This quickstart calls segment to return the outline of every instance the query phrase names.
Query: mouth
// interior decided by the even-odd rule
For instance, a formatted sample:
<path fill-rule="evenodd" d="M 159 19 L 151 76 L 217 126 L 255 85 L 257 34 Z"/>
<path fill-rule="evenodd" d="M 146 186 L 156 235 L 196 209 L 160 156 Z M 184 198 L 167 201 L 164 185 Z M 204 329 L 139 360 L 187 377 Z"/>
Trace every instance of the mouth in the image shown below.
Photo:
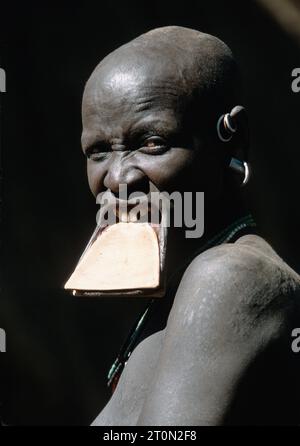
<path fill-rule="evenodd" d="M 74 271 L 65 285 L 65 289 L 71 291 L 73 295 L 80 296 L 138 296 L 163 297 L 165 290 L 165 264 L 167 237 L 167 227 L 163 224 L 164 220 L 161 210 L 147 204 L 134 207 L 127 203 L 126 210 L 123 202 L 119 202 L 112 212 L 109 204 L 103 211 L 101 220 L 98 224 Z M 108 216 L 110 212 L 110 222 Z"/>

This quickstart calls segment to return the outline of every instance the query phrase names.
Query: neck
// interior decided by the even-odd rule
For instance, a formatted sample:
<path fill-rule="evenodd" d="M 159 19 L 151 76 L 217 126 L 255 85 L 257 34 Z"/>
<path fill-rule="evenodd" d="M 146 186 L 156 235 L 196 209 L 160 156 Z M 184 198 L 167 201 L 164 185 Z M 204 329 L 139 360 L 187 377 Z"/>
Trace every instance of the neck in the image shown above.
<path fill-rule="evenodd" d="M 204 232 L 202 236 L 198 238 L 186 238 L 186 228 L 169 228 L 168 235 L 167 261 L 166 268 L 167 266 L 168 275 L 173 273 L 177 269 L 179 265 L 183 263 L 190 257 L 203 247 L 207 242 L 228 226 L 238 219 L 248 214 L 249 212 L 242 202 L 238 193 L 234 193 L 230 194 L 224 195 L 216 200 L 204 202 Z"/>

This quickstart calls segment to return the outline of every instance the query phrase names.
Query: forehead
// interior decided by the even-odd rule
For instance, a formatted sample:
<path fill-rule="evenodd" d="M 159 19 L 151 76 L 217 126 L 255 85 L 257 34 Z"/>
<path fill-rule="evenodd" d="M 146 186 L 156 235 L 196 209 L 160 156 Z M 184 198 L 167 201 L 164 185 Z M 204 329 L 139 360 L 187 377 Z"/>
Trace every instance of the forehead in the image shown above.
<path fill-rule="evenodd" d="M 109 118 L 114 117 L 119 110 L 120 115 L 125 112 L 141 112 L 148 109 L 152 106 L 156 108 L 162 107 L 173 108 L 183 96 L 180 87 L 176 81 L 172 79 L 162 79 L 136 76 L 136 73 L 130 73 L 116 72 L 108 79 L 96 78 L 92 80 L 85 92 L 83 100 L 83 118 L 89 118 L 91 114 L 96 114 L 103 118 Z"/>
<path fill-rule="evenodd" d="M 179 121 L 182 109 L 188 98 L 186 83 L 180 71 L 170 64 L 166 66 L 162 61 L 154 62 L 147 60 L 123 64 L 112 64 L 108 67 L 101 67 L 94 72 L 88 82 L 84 93 L 82 110 L 83 114 L 83 125 L 84 131 L 95 129 L 103 131 L 108 131 L 114 127 L 126 127 L 134 125 L 139 121 L 161 120 L 170 121 Z"/>

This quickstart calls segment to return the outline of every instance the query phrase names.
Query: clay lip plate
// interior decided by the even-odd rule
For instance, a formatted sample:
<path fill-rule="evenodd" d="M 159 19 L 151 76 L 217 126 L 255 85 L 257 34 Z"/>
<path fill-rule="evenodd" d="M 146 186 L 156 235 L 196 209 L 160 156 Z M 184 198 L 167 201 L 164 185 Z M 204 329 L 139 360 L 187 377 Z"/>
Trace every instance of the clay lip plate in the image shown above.
<path fill-rule="evenodd" d="M 154 228 L 148 223 L 126 223 L 120 222 L 100 230 L 96 230 L 70 278 L 63 288 L 72 290 L 74 295 L 80 294 L 95 295 L 121 293 L 125 295 L 151 294 L 154 290 L 158 291 L 162 286 L 162 276 L 166 241 L 164 232 L 159 228 Z M 158 297 L 163 293 L 157 292 Z"/>

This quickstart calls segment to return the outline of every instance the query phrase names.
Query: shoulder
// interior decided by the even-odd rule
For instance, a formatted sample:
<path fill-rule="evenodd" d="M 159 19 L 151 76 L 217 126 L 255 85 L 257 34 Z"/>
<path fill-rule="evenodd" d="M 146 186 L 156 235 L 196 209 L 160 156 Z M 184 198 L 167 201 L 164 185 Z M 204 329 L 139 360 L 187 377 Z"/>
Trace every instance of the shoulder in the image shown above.
<path fill-rule="evenodd" d="M 223 244 L 206 251 L 193 260 L 187 269 L 179 286 L 170 315 L 170 319 L 174 319 L 180 324 L 184 322 L 183 314 L 189 315 L 193 314 L 196 319 L 212 317 L 217 325 L 224 316 L 234 323 L 249 322 L 264 316 L 274 307 L 274 315 L 278 308 L 288 308 L 300 289 L 300 276 L 288 266 L 265 240 L 260 237 L 252 235 L 248 235 L 240 238 L 234 243 Z"/>
<path fill-rule="evenodd" d="M 217 425 L 230 420 L 244 420 L 246 425 L 251 420 L 269 420 L 286 419 L 286 395 L 298 405 L 299 399 L 295 394 L 293 377 L 299 374 L 291 349 L 290 327 L 286 323 L 291 309 L 296 313 L 290 304 L 299 289 L 299 277 L 275 252 L 269 244 L 259 237 L 244 236 L 235 243 L 218 246 L 199 255 L 188 267 L 179 286 L 162 338 L 162 345 L 155 371 L 155 379 L 139 420 L 148 425 L 158 419 L 166 424 L 204 424 Z M 279 380 L 281 384 L 282 394 L 278 393 Z"/>
<path fill-rule="evenodd" d="M 195 258 L 187 270 L 187 275 L 194 274 L 205 268 L 207 273 L 212 274 L 218 271 L 222 276 L 234 278 L 238 281 L 240 279 L 244 280 L 245 276 L 252 272 L 259 273 L 262 267 L 275 275 L 281 273 L 295 283 L 300 282 L 300 278 L 298 274 L 289 267 L 277 254 L 270 244 L 260 237 L 255 235 L 247 235 L 240 238 L 234 243 L 223 244 L 206 251 Z M 268 276 L 267 279 L 270 280 L 272 276 Z"/>
<path fill-rule="evenodd" d="M 300 285 L 300 276 L 292 269 L 280 258 L 272 247 L 261 237 L 254 235 L 246 235 L 237 240 L 235 243 L 227 243 L 210 249 L 196 257 L 187 269 L 185 279 L 188 281 L 194 281 L 199 283 L 199 279 L 203 280 L 205 276 L 205 282 L 210 281 L 216 286 L 240 288 L 251 284 L 251 289 L 267 289 L 274 288 L 283 292 L 292 289 L 297 289 Z"/>

